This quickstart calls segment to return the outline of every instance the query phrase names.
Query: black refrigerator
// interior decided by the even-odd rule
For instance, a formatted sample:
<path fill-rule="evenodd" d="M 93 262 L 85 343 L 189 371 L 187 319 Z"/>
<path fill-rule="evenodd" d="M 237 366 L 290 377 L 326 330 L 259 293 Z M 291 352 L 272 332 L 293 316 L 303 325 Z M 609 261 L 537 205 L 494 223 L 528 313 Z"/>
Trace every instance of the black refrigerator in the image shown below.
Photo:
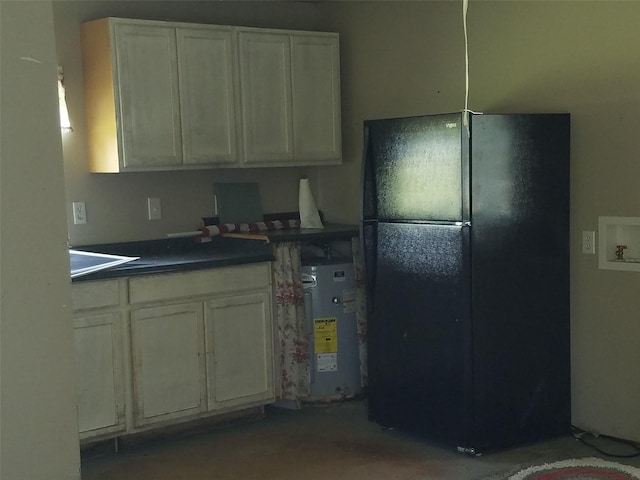
<path fill-rule="evenodd" d="M 368 298 L 369 418 L 385 427 L 401 429 L 469 453 L 479 453 L 535 441 L 570 432 L 569 241 L 569 187 L 570 115 L 566 114 L 468 114 L 448 114 L 365 121 L 361 230 Z"/>

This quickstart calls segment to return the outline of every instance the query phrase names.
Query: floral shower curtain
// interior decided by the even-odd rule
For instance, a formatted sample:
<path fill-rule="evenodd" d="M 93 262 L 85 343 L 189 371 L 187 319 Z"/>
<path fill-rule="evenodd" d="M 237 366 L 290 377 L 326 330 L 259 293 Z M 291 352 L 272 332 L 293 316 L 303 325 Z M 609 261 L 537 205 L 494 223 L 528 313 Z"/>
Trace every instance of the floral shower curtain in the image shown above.
<path fill-rule="evenodd" d="M 274 305 L 276 346 L 276 394 L 278 400 L 297 402 L 310 394 L 310 358 L 312 346 L 311 339 L 306 332 L 305 322 L 304 296 L 301 272 L 301 245 L 297 242 L 282 242 L 274 244 L 273 249 L 274 260 L 273 265 Z M 364 387 L 367 383 L 366 304 L 364 278 L 361 259 L 360 243 L 358 238 L 354 238 L 351 243 L 356 282 L 356 316 L 360 362 L 361 382 Z"/>
<path fill-rule="evenodd" d="M 309 348 L 310 342 L 305 333 L 304 298 L 301 275 L 300 244 L 296 242 L 283 242 L 274 244 L 273 280 L 275 306 L 274 310 L 276 331 L 276 392 L 278 400 L 291 400 L 296 401 L 301 397 L 308 396 L 310 391 L 309 386 L 310 378 L 309 371 L 310 365 Z"/>
<path fill-rule="evenodd" d="M 367 330 L 366 301 L 366 289 L 364 272 L 362 259 L 360 238 L 354 236 L 351 243 L 356 285 L 356 316 L 360 364 L 361 386 L 365 387 L 368 383 L 368 372 L 367 368 L 368 364 L 367 355 Z"/>

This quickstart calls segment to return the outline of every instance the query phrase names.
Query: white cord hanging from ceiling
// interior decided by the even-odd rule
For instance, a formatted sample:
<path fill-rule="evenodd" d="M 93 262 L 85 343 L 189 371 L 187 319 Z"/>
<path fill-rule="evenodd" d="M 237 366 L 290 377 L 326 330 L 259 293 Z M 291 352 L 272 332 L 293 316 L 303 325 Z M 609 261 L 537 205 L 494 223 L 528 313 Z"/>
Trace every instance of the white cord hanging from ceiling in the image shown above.
<path fill-rule="evenodd" d="M 469 90 L 469 67 L 468 44 L 467 21 L 468 4 L 468 0 L 462 0 L 463 12 L 463 25 L 464 35 L 465 57 L 465 93 L 464 108 L 463 123 L 467 130 L 469 136 L 468 102 Z"/>

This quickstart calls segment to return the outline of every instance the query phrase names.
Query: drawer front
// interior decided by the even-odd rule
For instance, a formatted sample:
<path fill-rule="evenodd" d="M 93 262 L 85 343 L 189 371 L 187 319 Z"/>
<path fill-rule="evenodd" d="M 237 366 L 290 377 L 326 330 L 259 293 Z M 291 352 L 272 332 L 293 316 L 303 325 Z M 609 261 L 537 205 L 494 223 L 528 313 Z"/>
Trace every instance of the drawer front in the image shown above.
<path fill-rule="evenodd" d="M 270 263 L 265 263 L 215 268 L 206 270 L 130 278 L 129 283 L 129 304 L 136 304 L 169 300 L 177 298 L 207 296 L 239 291 L 245 291 L 268 288 L 270 284 Z"/>
<path fill-rule="evenodd" d="M 108 280 L 106 281 L 93 281 L 73 284 L 71 289 L 72 299 L 72 307 L 73 311 L 99 308 L 114 307 L 120 305 L 119 280 Z"/>

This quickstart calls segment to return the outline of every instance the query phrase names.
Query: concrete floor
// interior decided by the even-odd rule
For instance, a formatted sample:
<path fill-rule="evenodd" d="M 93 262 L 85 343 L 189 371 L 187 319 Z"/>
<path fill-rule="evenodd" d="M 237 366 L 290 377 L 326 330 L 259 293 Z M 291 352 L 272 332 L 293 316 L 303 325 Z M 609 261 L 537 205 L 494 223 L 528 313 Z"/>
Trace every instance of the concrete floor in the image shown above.
<path fill-rule="evenodd" d="M 640 467 L 640 458 L 618 460 L 602 456 L 569 435 L 546 442 L 476 457 L 465 456 L 393 430 L 384 430 L 367 420 L 366 403 L 360 400 L 325 406 L 307 406 L 299 411 L 267 408 L 266 419 L 217 428 L 209 432 L 129 446 L 116 453 L 108 453 L 82 458 L 82 480 L 302 480 L 431 480 L 465 480 L 496 479 L 521 467 L 568 458 L 599 457 Z M 600 447 L 619 453 L 628 452 L 622 446 L 605 444 Z"/>

